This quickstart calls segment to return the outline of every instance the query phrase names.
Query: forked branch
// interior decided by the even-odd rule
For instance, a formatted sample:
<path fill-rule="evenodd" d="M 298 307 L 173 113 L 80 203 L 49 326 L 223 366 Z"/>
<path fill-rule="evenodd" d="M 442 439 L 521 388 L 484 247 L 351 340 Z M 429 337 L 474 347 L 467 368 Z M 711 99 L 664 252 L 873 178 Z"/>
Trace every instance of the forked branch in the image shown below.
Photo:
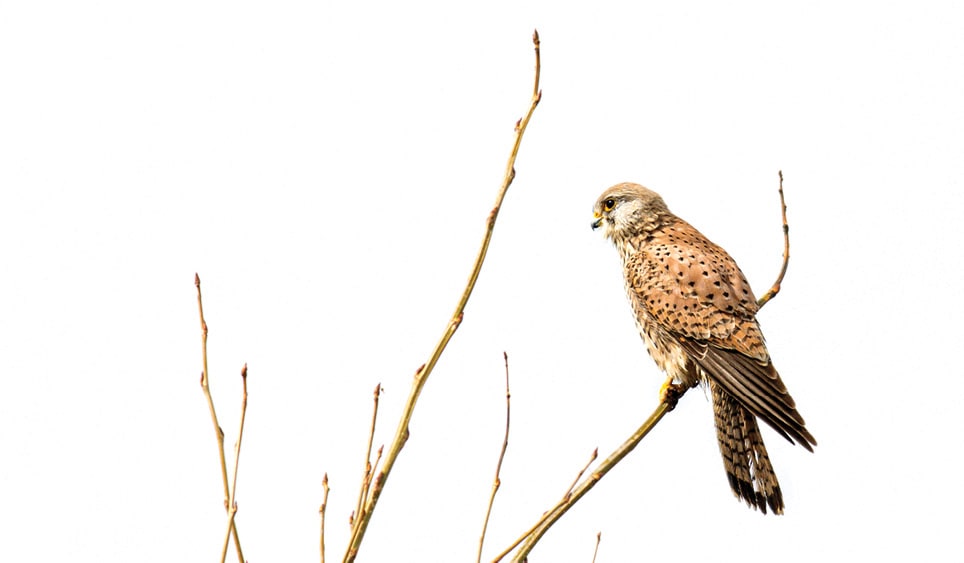
<path fill-rule="evenodd" d="M 492 560 L 494 562 L 500 561 L 521 543 L 526 540 L 538 529 L 542 526 L 554 515 L 555 507 L 548 511 L 544 512 L 542 516 L 527 530 L 522 534 L 511 544 Z M 578 484 L 579 480 L 592 463 L 598 458 L 598 448 L 596 448 L 587 462 L 578 473 L 573 482 L 566 490 L 556 507 L 566 503 L 571 497 L 574 487 Z"/>
<path fill-rule="evenodd" d="M 236 495 L 237 477 L 246 411 L 247 399 L 248 396 L 246 383 L 247 371 L 247 366 L 245 363 L 241 373 L 243 389 L 241 409 L 241 414 L 238 437 L 235 447 L 235 453 L 233 473 L 228 502 L 228 510 L 229 518 L 222 551 L 221 562 L 225 561 L 230 540 L 235 524 L 235 518 L 237 510 Z"/>
<path fill-rule="evenodd" d="M 352 513 L 350 522 L 352 539 L 357 534 L 371 489 L 374 466 L 371 462 L 371 453 L 374 437 L 377 419 L 379 400 L 382 391 L 380 383 L 377 384 L 373 394 L 373 411 L 366 451 L 364 469 L 355 511 Z M 380 447 L 378 453 L 380 459 L 382 450 Z"/>
<path fill-rule="evenodd" d="M 208 367 L 207 347 L 208 329 L 205 319 L 203 309 L 200 278 L 195 273 L 195 281 L 202 339 L 202 362 L 201 387 L 206 399 L 216 435 L 223 487 L 224 497 L 224 504 L 226 511 L 230 511 L 230 492 L 224 448 L 224 434 L 219 424 L 210 390 Z M 230 530 L 234 538 L 235 547 L 238 557 L 239 563 L 244 563 L 244 558 L 236 526 L 232 517 Z"/>

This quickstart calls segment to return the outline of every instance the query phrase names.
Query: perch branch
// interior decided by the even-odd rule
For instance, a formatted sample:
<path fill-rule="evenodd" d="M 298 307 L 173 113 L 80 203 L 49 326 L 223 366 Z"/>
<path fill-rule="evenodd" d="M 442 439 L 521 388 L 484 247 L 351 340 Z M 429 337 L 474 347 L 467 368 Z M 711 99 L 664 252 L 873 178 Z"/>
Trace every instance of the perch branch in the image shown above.
<path fill-rule="evenodd" d="M 660 402 L 654 412 L 632 436 L 628 439 L 608 457 L 600 463 L 598 467 L 544 516 L 543 521 L 532 532 L 527 535 L 525 542 L 513 558 L 513 562 L 520 562 L 524 561 L 535 545 L 552 525 L 557 521 L 583 496 L 587 493 L 620 461 L 634 449 L 667 412 L 672 411 L 672 401 L 668 399 Z"/>
<path fill-rule="evenodd" d="M 535 76 L 533 92 L 529 108 L 525 115 L 516 123 L 514 143 L 509 157 L 502 185 L 498 193 L 495 204 L 486 221 L 486 230 L 466 286 L 453 314 L 445 329 L 441 338 L 431 354 L 428 361 L 416 371 L 410 394 L 405 404 L 395 435 L 373 484 L 370 496 L 357 520 L 358 532 L 354 533 L 348 546 L 343 562 L 348 563 L 354 561 L 363 539 L 375 507 L 400 452 L 409 437 L 409 425 L 416 404 L 424 385 L 450 340 L 462 321 L 465 307 L 474 288 L 487 252 L 498 214 L 507 191 L 515 176 L 514 166 L 524 133 L 533 113 L 541 98 L 541 92 L 539 88 L 540 70 L 540 47 L 538 33 L 534 32 L 533 37 L 535 52 Z"/>
<path fill-rule="evenodd" d="M 527 530 L 522 534 L 511 544 L 493 559 L 493 563 L 500 561 L 511 551 L 524 541 L 552 515 L 553 509 L 543 513 L 541 517 Z M 571 485 L 569 486 L 559 502 L 563 504 L 570 496 L 573 489 L 576 485 L 581 477 L 592 463 L 598 458 L 598 448 L 596 448 L 587 462 L 579 472 Z"/>

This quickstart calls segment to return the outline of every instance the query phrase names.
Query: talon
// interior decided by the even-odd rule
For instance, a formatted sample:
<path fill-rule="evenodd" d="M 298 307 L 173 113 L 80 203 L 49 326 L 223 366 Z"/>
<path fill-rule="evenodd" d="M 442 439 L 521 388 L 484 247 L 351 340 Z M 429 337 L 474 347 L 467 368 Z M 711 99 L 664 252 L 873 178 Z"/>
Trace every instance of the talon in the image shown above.
<path fill-rule="evenodd" d="M 661 402 L 669 391 L 673 384 L 673 377 L 668 377 L 660 387 L 659 391 L 659 395 Z"/>
<path fill-rule="evenodd" d="M 685 386 L 681 384 L 674 384 L 672 377 L 668 377 L 665 382 L 661 385 L 659 394 L 660 402 L 667 404 L 668 410 L 671 411 L 675 408 L 679 400 L 686 390 Z"/>

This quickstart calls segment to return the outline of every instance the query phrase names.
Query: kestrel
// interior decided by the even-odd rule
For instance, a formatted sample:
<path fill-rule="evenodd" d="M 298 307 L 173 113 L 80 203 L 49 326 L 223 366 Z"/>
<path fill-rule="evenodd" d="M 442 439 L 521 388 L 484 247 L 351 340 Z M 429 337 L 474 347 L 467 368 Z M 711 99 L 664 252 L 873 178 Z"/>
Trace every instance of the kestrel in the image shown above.
<path fill-rule="evenodd" d="M 593 229 L 602 227 L 606 237 L 612 240 L 622 259 L 626 288 L 639 331 L 651 357 L 668 376 L 663 393 L 676 381 L 684 390 L 702 382 L 710 388 L 720 451 L 732 492 L 754 509 L 782 514 L 785 504 L 756 420 L 757 416 L 792 443 L 798 443 L 811 452 L 816 443 L 771 361 L 756 315 L 759 307 L 748 282 L 731 256 L 686 222 L 671 213 L 659 195 L 643 186 L 624 182 L 607 189 L 595 203 Z"/>

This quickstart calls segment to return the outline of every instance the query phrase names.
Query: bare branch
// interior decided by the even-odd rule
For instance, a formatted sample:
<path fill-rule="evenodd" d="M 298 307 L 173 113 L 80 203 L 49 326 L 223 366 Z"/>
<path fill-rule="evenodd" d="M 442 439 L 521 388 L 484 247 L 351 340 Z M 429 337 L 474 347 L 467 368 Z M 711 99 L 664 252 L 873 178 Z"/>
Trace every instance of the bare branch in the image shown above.
<path fill-rule="evenodd" d="M 552 509 L 543 513 L 539 519 L 493 560 L 494 563 L 502 559 L 517 546 L 524 541 L 552 515 L 553 511 Z M 559 502 L 560 504 L 566 502 L 570 497 L 574 487 L 576 486 L 582 476 L 588 468 L 598 457 L 598 448 L 596 448 L 587 462 L 579 472 L 571 485 L 566 490 Z"/>
<path fill-rule="evenodd" d="M 424 385 L 450 340 L 462 321 L 465 307 L 474 288 L 484 262 L 500 208 L 515 175 L 514 165 L 521 143 L 523 135 L 533 113 L 541 98 L 541 92 L 539 88 L 540 72 L 540 45 L 537 31 L 533 36 L 536 62 L 533 94 L 529 108 L 525 115 L 517 124 L 515 130 L 515 138 L 506 169 L 502 185 L 497 195 L 495 205 L 488 215 L 485 234 L 466 286 L 451 318 L 440 340 L 430 355 L 429 360 L 417 370 L 409 396 L 406 402 L 393 440 L 390 445 L 381 468 L 376 477 L 369 497 L 360 514 L 356 514 L 357 531 L 353 533 L 352 539 L 342 562 L 347 563 L 354 561 L 383 488 L 400 452 L 409 437 L 409 426 L 416 404 Z"/>
<path fill-rule="evenodd" d="M 787 209 L 784 197 L 784 193 L 782 184 L 783 180 L 782 170 L 778 172 L 779 176 L 779 193 L 781 206 L 782 224 L 784 239 L 784 248 L 782 265 L 777 279 L 771 287 L 757 302 L 759 307 L 761 308 L 780 292 L 782 282 L 788 267 L 789 255 L 789 230 L 786 213 Z"/>
<path fill-rule="evenodd" d="M 370 428 L 365 457 L 365 462 L 363 474 L 355 510 L 351 519 L 352 533 L 352 539 L 358 533 L 359 525 L 371 487 L 374 467 L 371 462 L 371 453 L 376 425 L 379 401 L 381 390 L 380 383 L 377 384 L 373 394 L 373 411 Z M 381 449 L 379 449 L 379 458 L 381 455 Z"/>
<path fill-rule="evenodd" d="M 201 282 L 198 274 L 196 272 L 195 279 L 198 306 L 202 336 L 202 363 L 201 386 L 207 402 L 214 427 L 217 441 L 219 458 L 221 469 L 224 497 L 224 504 L 226 511 L 230 511 L 230 494 L 227 471 L 227 467 L 224 450 L 224 434 L 219 424 L 210 390 L 209 379 L 207 349 L 208 328 L 204 316 L 201 291 Z M 240 563 L 245 563 L 236 527 L 232 519 L 232 530 L 235 541 L 235 546 L 238 557 Z"/>
<path fill-rule="evenodd" d="M 231 484 L 228 505 L 228 513 L 229 517 L 222 550 L 221 562 L 224 563 L 235 523 L 235 518 L 237 510 L 236 497 L 236 490 L 238 469 L 245 419 L 247 400 L 247 388 L 246 384 L 247 366 L 245 363 L 241 373 L 243 389 L 238 439 L 235 445 L 235 455 L 232 482 Z"/>
<path fill-rule="evenodd" d="M 661 401 L 649 418 L 638 428 L 634 434 L 621 445 L 608 457 L 600 463 L 598 467 L 559 502 L 553 507 L 526 533 L 514 544 L 497 557 L 493 562 L 499 561 L 521 541 L 525 542 L 513 558 L 513 562 L 523 562 L 535 545 L 552 525 L 561 518 L 563 514 L 590 490 L 621 460 L 632 451 L 673 406 L 671 398 Z M 677 394 L 670 397 L 678 398 Z"/>
<path fill-rule="evenodd" d="M 597 532 L 596 541 L 595 547 L 592 560 L 592 563 L 595 563 L 597 558 L 600 542 L 601 544 L 601 532 Z"/>
<path fill-rule="evenodd" d="M 508 443 L 510 423 L 510 399 L 509 374 L 507 353 L 504 351 L 506 398 L 506 417 L 504 438 L 498 460 L 491 492 L 484 520 L 478 548 L 477 563 L 481 561 L 484 541 L 491 512 L 497 492 L 501 484 L 500 476 L 501 468 L 506 452 Z"/>
<path fill-rule="evenodd" d="M 323 489 L 323 496 L 322 503 L 319 510 L 320 516 L 320 562 L 325 563 L 325 518 L 329 492 L 328 476 L 325 472 L 322 483 Z"/>

